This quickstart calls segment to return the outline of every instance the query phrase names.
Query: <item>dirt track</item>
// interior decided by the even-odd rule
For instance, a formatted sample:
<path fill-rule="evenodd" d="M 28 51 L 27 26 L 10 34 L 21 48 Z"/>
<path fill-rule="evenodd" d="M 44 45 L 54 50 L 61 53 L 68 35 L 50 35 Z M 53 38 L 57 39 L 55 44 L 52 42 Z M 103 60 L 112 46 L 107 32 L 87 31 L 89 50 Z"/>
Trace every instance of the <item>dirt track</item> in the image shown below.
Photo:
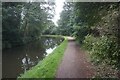
<path fill-rule="evenodd" d="M 95 72 L 93 67 L 89 61 L 87 61 L 86 57 L 87 59 L 87 57 L 83 51 L 81 49 L 80 51 L 80 46 L 77 45 L 74 40 L 70 38 L 68 43 L 67 48 L 65 52 L 62 60 L 60 65 L 59 66 L 58 70 L 56 74 L 56 78 L 92 78 L 92 76 L 93 76 Z"/>

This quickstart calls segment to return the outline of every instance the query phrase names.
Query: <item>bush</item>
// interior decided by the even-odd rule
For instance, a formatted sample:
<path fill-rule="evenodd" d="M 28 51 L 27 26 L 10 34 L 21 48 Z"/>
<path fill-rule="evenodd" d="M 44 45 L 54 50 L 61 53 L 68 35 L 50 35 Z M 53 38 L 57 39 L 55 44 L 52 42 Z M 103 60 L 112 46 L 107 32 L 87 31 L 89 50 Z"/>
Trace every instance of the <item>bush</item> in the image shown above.
<path fill-rule="evenodd" d="M 89 51 L 91 55 L 92 60 L 96 63 L 100 63 L 105 62 L 109 64 L 116 65 L 114 66 L 119 66 L 119 63 L 118 65 L 120 55 L 119 52 L 120 54 L 120 49 L 118 48 L 118 44 L 114 38 L 110 37 L 109 38 L 105 36 L 99 37 L 101 38 L 96 38 L 90 35 L 87 35 L 85 38 L 83 47 L 84 46 L 88 51 L 89 49 Z"/>
<path fill-rule="evenodd" d="M 85 39 L 85 36 L 88 36 L 86 35 L 90 33 L 90 28 L 87 26 L 76 26 L 74 27 L 76 31 L 73 33 L 80 44 L 82 44 L 84 39 Z"/>
<path fill-rule="evenodd" d="M 91 51 L 94 43 L 97 39 L 91 35 L 87 35 L 86 37 L 85 35 L 85 40 L 83 42 L 84 45 L 82 46 L 89 51 Z"/>

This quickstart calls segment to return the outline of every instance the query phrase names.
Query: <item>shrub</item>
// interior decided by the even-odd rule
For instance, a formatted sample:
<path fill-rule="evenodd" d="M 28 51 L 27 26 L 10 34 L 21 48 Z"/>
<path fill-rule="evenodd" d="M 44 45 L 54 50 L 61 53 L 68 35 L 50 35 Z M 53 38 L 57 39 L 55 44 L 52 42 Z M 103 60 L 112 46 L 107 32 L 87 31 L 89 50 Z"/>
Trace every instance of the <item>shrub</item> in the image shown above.
<path fill-rule="evenodd" d="M 99 37 L 101 38 L 96 38 L 90 35 L 87 35 L 85 38 L 84 42 L 84 46 L 88 51 L 89 49 L 89 51 L 91 55 L 92 60 L 96 63 L 100 63 L 105 62 L 112 65 L 119 66 L 119 63 L 118 65 L 120 55 L 119 52 L 120 54 L 120 49 L 117 47 L 119 47 L 117 42 L 116 41 L 113 37 L 109 37 L 109 38 L 105 36 Z"/>
<path fill-rule="evenodd" d="M 72 34 L 75 35 L 76 38 L 79 43 L 82 44 L 84 39 L 85 39 L 85 36 L 88 36 L 86 35 L 90 33 L 90 28 L 87 26 L 74 26 L 74 28 L 76 31 Z"/>
<path fill-rule="evenodd" d="M 86 37 L 85 35 L 85 40 L 83 42 L 84 45 L 82 46 L 89 51 L 91 51 L 94 43 L 97 39 L 91 35 L 87 35 Z"/>

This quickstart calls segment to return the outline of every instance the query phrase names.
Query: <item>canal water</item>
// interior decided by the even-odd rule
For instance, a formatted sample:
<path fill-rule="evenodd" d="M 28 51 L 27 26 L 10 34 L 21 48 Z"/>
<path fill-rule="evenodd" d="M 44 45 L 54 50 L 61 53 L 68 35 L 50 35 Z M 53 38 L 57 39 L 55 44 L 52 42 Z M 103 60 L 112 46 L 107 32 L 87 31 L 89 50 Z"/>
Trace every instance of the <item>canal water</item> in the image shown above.
<path fill-rule="evenodd" d="M 2 77 L 5 78 L 15 78 L 26 71 L 27 70 L 28 70 L 32 67 L 34 66 L 40 61 L 51 53 L 52 53 L 52 51 L 64 40 L 60 38 L 54 38 L 44 37 L 36 41 L 34 41 L 26 45 L 22 46 L 9 49 L 6 49 L 2 50 Z"/>

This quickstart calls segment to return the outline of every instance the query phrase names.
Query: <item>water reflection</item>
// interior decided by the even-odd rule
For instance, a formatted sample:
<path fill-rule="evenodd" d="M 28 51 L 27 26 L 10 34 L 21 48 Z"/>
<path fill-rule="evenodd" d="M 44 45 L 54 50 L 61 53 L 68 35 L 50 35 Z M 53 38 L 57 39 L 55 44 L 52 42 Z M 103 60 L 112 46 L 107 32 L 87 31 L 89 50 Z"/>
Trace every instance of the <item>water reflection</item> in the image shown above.
<path fill-rule="evenodd" d="M 1 51 L 4 53 L 2 53 L 3 69 L 2 74 L 3 78 L 14 78 L 21 74 L 22 73 L 29 69 L 33 66 L 35 65 L 41 60 L 47 56 L 61 43 L 63 39 L 53 38 L 42 38 L 42 39 L 35 41 L 32 42 L 24 46 L 14 48 L 10 49 L 8 49 Z"/>
<path fill-rule="evenodd" d="M 47 57 L 51 52 L 52 54 L 52 52 L 56 47 L 56 46 L 53 48 L 46 49 L 47 56 L 46 54 Z"/>

